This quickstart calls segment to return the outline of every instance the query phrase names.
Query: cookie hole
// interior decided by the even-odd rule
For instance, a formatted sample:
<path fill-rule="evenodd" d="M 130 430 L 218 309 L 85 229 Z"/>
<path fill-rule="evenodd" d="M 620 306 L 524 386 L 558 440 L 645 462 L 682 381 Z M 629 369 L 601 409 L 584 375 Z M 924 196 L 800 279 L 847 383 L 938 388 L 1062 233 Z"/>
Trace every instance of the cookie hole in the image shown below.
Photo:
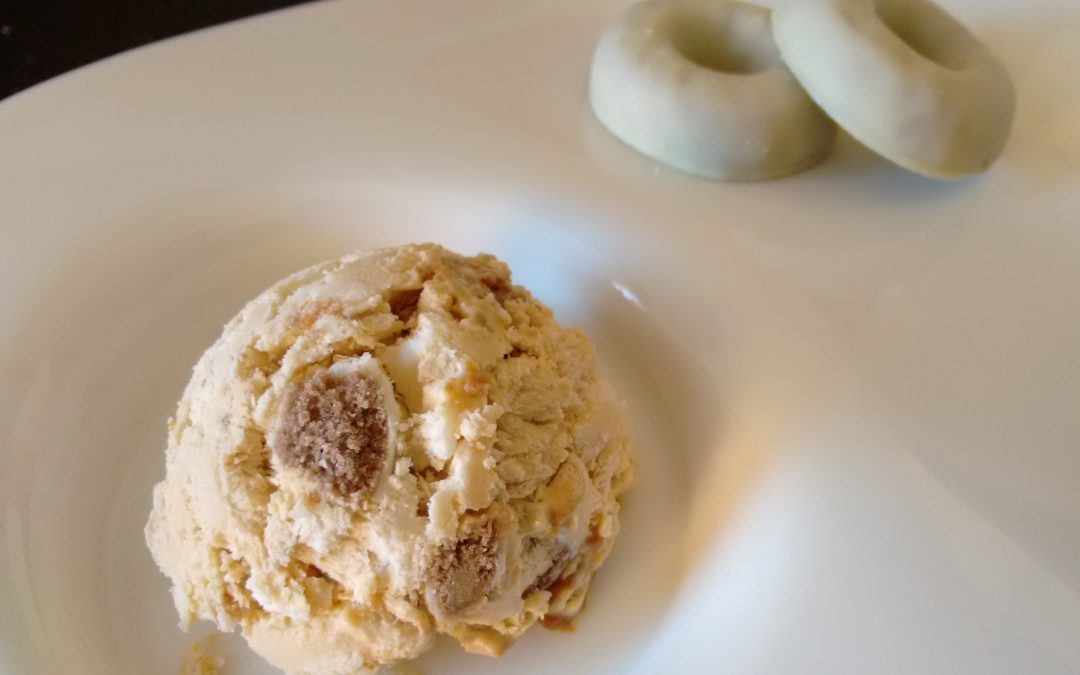
<path fill-rule="evenodd" d="M 728 74 L 751 74 L 761 72 L 781 63 L 778 50 L 772 39 L 768 14 L 760 8 L 738 3 L 688 3 L 676 17 L 672 25 L 671 37 L 673 45 L 682 56 L 694 64 L 706 69 Z"/>
<path fill-rule="evenodd" d="M 963 29 L 948 15 L 942 11 L 932 7 L 934 16 L 921 15 L 913 11 L 910 3 L 893 0 L 878 0 L 874 9 L 884 26 L 908 47 L 926 60 L 949 70 L 961 70 L 965 64 L 958 56 L 958 50 L 953 48 Z"/>

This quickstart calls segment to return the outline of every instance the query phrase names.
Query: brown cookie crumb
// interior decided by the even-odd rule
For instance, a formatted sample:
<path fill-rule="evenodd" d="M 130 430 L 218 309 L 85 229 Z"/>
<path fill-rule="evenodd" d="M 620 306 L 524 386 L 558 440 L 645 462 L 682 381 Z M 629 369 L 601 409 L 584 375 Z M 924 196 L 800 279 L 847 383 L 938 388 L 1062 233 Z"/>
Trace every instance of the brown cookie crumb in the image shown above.
<path fill-rule="evenodd" d="M 464 536 L 455 541 L 440 546 L 429 565 L 428 573 L 429 583 L 434 591 L 435 599 L 444 612 L 454 614 L 488 596 L 494 586 L 496 574 L 498 547 L 494 522 L 489 520 L 466 529 Z"/>
<path fill-rule="evenodd" d="M 349 373 L 338 376 L 323 370 L 308 378 L 292 396 L 272 449 L 275 455 L 284 465 L 309 471 L 325 485 L 343 495 L 370 494 L 375 488 L 388 451 L 388 421 L 377 383 L 361 373 Z"/>
<path fill-rule="evenodd" d="M 572 557 L 570 549 L 564 545 L 559 544 L 555 544 L 554 549 L 551 554 L 551 562 L 547 569 L 539 575 L 535 581 L 527 588 L 524 594 L 526 596 L 538 590 L 546 590 L 558 581 L 563 571 Z"/>

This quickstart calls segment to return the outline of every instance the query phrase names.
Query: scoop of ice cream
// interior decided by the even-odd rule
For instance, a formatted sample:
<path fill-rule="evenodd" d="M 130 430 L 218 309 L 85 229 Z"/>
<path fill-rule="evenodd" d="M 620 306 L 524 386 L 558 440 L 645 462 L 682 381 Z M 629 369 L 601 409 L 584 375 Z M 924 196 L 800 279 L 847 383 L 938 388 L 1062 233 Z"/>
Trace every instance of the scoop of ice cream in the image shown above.
<path fill-rule="evenodd" d="M 549 310 L 511 281 L 508 267 L 491 256 L 462 257 L 434 245 L 416 245 L 349 256 L 304 270 L 279 282 L 246 306 L 197 364 L 169 427 L 166 479 L 156 486 L 146 537 L 154 559 L 172 583 L 172 595 L 183 625 L 202 618 L 227 631 L 238 627 L 255 650 L 288 673 L 356 673 L 414 657 L 429 647 L 438 633 L 452 634 L 467 650 L 496 656 L 535 622 L 560 626 L 579 613 L 591 578 L 609 552 L 619 528 L 619 495 L 633 483 L 635 471 L 621 409 L 597 372 L 594 350 L 582 332 L 558 326 Z"/>

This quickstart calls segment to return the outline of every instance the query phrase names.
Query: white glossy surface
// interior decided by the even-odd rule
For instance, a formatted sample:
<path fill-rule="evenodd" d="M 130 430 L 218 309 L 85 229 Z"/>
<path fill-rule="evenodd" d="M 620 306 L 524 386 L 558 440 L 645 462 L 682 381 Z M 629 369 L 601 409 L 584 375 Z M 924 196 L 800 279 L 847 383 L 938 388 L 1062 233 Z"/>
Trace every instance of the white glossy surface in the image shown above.
<path fill-rule="evenodd" d="M 1068 673 L 1080 671 L 1080 190 L 1079 12 L 1071 1 L 945 3 L 1009 64 L 1021 99 L 1014 136 L 1000 163 L 982 179 L 946 185 L 908 175 L 843 138 L 836 155 L 807 173 L 767 184 L 725 186 L 658 168 L 606 134 L 587 112 L 585 86 L 592 48 L 617 2 L 389 1 L 315 5 L 153 46 L 43 85 L 0 106 L 0 673 L 173 673 L 186 640 L 141 538 L 152 485 L 163 473 L 164 423 L 196 358 L 245 299 L 284 273 L 349 249 L 431 238 L 462 250 L 496 252 L 565 319 L 590 331 L 635 414 L 644 479 L 626 509 L 625 531 L 574 635 L 533 632 L 497 662 L 442 645 L 421 662 L 425 672 Z M 225 640 L 230 674 L 268 672 L 235 641 Z"/>

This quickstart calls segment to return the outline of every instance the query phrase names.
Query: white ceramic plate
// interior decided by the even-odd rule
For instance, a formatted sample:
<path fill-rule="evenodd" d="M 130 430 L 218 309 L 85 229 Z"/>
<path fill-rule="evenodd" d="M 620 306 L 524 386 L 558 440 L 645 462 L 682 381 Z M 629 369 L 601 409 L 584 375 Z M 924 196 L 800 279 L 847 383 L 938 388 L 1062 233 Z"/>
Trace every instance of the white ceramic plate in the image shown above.
<path fill-rule="evenodd" d="M 486 660 L 444 643 L 420 662 L 426 673 L 1074 673 L 1080 671 L 1080 218 L 1080 13 L 1074 1 L 948 1 L 1009 63 L 1021 97 L 1017 127 L 1004 158 L 986 177 L 955 184 L 927 181 L 893 168 L 846 140 L 823 166 L 779 182 L 735 186 L 696 180 L 661 169 L 608 137 L 589 115 L 583 95 L 591 48 L 618 2 L 468 0 L 315 4 L 169 41 L 55 80 L 0 103 L 0 671 L 14 673 L 174 673 L 187 641 L 141 537 L 153 483 L 163 475 L 164 424 L 197 357 L 246 298 L 293 269 L 354 249 L 432 239 L 466 252 L 495 252 L 565 320 L 587 329 L 634 414 L 643 479 L 627 504 L 624 531 L 575 634 L 533 631 L 500 660 Z M 235 637 L 217 641 L 229 674 L 269 672 Z"/>

